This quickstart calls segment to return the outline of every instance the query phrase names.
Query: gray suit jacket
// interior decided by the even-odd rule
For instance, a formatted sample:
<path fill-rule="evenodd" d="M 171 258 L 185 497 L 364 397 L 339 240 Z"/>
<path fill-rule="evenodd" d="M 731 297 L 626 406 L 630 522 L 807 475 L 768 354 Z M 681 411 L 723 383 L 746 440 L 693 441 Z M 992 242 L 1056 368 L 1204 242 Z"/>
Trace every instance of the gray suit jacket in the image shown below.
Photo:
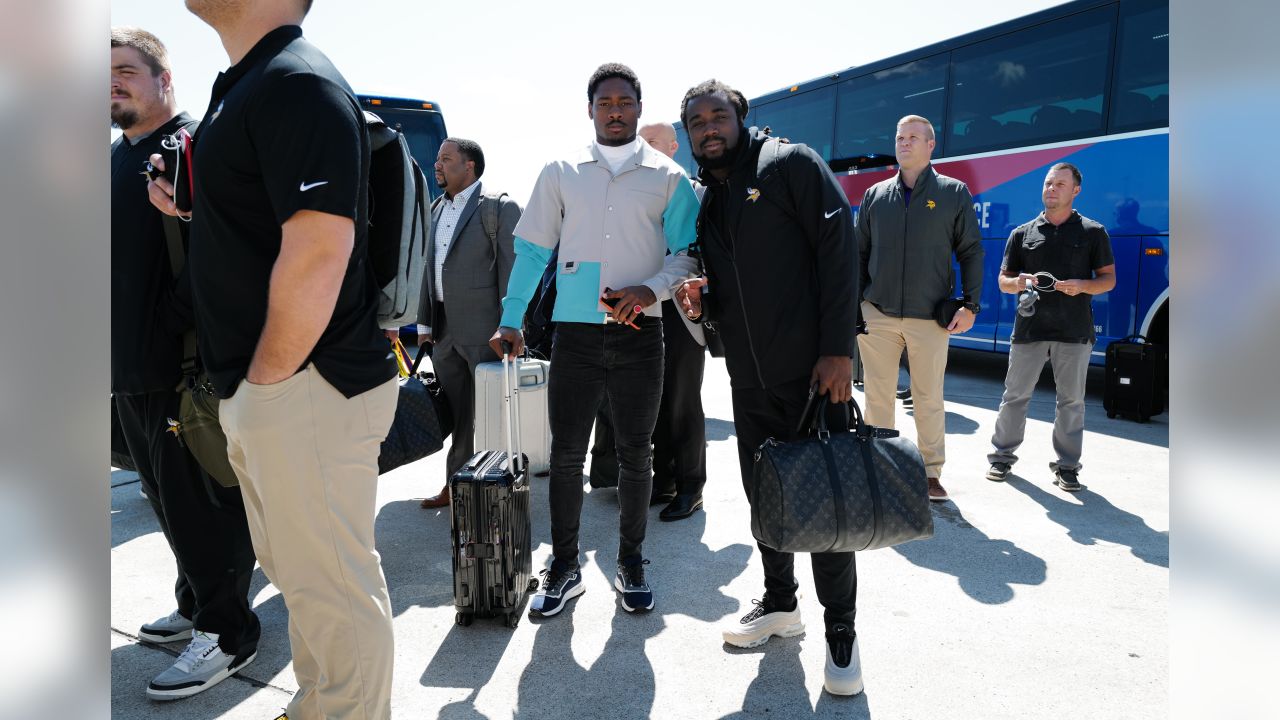
<path fill-rule="evenodd" d="M 472 194 L 462 212 L 447 250 L 442 273 L 443 296 L 447 312 L 446 338 L 436 334 L 435 317 L 435 237 L 430 239 L 419 317 L 422 324 L 431 326 L 436 344 L 446 340 L 459 345 L 486 345 L 500 323 L 501 303 L 514 261 L 513 230 L 522 213 L 519 204 L 507 197 L 501 198 L 498 216 L 496 254 L 484 229 L 479 210 L 480 202 L 500 202 L 483 198 L 484 188 L 482 182 Z M 443 201 L 432 209 L 432 227 L 437 228 L 443 205 Z"/>

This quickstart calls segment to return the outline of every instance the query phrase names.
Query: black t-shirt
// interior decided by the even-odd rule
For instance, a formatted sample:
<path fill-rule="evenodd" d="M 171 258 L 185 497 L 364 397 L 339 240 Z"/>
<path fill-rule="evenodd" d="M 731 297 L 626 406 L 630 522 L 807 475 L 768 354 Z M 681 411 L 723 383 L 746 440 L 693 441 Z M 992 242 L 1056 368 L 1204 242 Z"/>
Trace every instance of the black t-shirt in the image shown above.
<path fill-rule="evenodd" d="M 1094 278 L 1095 270 L 1115 263 L 1108 234 L 1102 225 L 1073 211 L 1067 221 L 1057 227 L 1047 221 L 1043 213 L 1035 219 L 1014 229 L 1007 242 L 1001 271 L 1009 274 L 1047 272 L 1059 280 Z M 1090 343 L 1095 342 L 1091 294 L 1069 296 L 1057 291 L 1041 291 L 1034 315 L 1030 317 L 1017 316 L 1011 340 L 1015 343 L 1046 341 Z M 1042 277 L 1037 284 L 1044 286 L 1050 282 Z"/>
<path fill-rule="evenodd" d="M 173 390 L 179 382 L 182 348 L 182 333 L 191 327 L 190 296 L 180 289 L 172 274 L 162 214 L 149 202 L 145 177 L 140 173 L 151 154 L 160 152 L 161 138 L 194 123 L 188 114 L 180 113 L 149 135 L 131 144 L 123 135 L 111 147 L 111 387 L 114 393 L 135 394 Z M 186 238 L 186 223 L 180 223 L 180 233 Z"/>
<path fill-rule="evenodd" d="M 282 225 L 299 210 L 313 210 L 354 219 L 355 241 L 333 314 L 309 358 L 323 377 L 349 398 L 391 379 L 396 367 L 376 320 L 377 291 L 367 259 L 367 202 L 370 143 L 360 107 L 345 80 L 322 53 L 302 38 L 299 26 L 282 26 L 265 35 L 243 59 L 216 78 L 208 110 L 195 139 L 193 217 L 191 231 L 191 279 L 202 360 L 219 396 L 230 398 L 245 375 L 265 324 L 271 271 L 281 249 Z"/>

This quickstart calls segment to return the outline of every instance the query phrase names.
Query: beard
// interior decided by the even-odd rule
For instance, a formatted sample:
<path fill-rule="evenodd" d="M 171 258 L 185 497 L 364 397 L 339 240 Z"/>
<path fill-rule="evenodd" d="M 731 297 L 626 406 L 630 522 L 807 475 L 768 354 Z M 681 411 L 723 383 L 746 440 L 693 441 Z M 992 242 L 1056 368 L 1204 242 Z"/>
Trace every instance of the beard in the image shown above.
<path fill-rule="evenodd" d="M 745 128 L 740 128 L 737 143 L 731 147 L 727 145 L 721 154 L 717 157 L 710 157 L 699 154 L 697 150 L 691 148 L 693 155 L 699 166 L 708 170 L 718 170 L 731 167 L 737 162 L 741 149 L 747 144 L 743 141 L 747 136 Z"/>
<path fill-rule="evenodd" d="M 111 121 L 114 125 L 122 130 L 127 130 L 134 126 L 139 120 L 139 116 L 136 110 L 127 109 L 113 102 L 110 113 Z"/>

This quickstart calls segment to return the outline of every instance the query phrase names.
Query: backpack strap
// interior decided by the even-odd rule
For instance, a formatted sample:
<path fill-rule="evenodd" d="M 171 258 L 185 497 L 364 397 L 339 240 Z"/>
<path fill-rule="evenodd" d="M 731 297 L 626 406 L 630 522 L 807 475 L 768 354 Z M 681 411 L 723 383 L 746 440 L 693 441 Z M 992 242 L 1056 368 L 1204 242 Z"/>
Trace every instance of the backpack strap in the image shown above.
<path fill-rule="evenodd" d="M 761 189 L 770 188 L 772 192 L 761 192 L 761 196 L 777 205 L 793 219 L 800 218 L 791 192 L 789 183 L 781 182 L 782 166 L 780 151 L 783 141 L 770 136 L 763 144 L 758 158 L 756 172 L 756 186 Z"/>
<path fill-rule="evenodd" d="M 506 192 L 500 193 L 483 193 L 480 200 L 478 209 L 480 213 L 481 221 L 484 231 L 488 237 L 491 248 L 493 260 L 491 268 L 495 266 L 498 257 L 497 238 L 499 209 L 503 198 L 508 196 Z"/>

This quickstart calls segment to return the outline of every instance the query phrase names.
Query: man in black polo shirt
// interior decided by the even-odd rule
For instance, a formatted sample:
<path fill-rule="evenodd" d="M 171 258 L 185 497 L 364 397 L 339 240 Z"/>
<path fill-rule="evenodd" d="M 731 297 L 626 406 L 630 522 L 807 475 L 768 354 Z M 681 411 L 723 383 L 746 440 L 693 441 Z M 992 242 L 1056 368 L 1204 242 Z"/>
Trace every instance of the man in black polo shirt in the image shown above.
<path fill-rule="evenodd" d="M 1094 295 L 1110 291 L 1116 284 L 1114 260 L 1107 232 L 1101 224 L 1082 216 L 1071 207 L 1081 188 L 1082 174 L 1073 164 L 1063 162 L 1050 167 L 1041 193 L 1045 209 L 1037 218 L 1014 229 L 1007 242 L 999 282 L 1000 291 L 1012 294 L 1028 292 L 1028 282 L 1039 288 L 1034 304 L 1020 301 L 1012 337 L 1006 381 L 992 442 L 987 479 L 1005 481 L 1017 459 L 1016 451 L 1023 442 L 1028 404 L 1047 358 L 1052 367 L 1057 398 L 1053 440 L 1057 461 L 1050 463 L 1057 486 L 1066 491 L 1077 492 L 1085 417 L 1085 381 L 1095 337 L 1091 302 Z"/>
<path fill-rule="evenodd" d="M 248 594 L 255 559 L 239 490 L 214 483 L 169 429 L 168 418 L 177 417 L 184 333 L 192 328 L 188 287 L 175 281 L 169 259 L 165 223 L 172 223 L 168 231 L 186 235 L 178 220 L 164 217 L 148 202 L 146 183 L 140 172 L 151 153 L 159 152 L 161 138 L 195 122 L 177 109 L 167 52 L 155 35 L 137 28 L 119 27 L 111 29 L 111 120 L 123 133 L 112 146 L 111 217 L 112 385 L 125 439 L 162 531 L 177 560 L 177 610 L 140 628 L 139 638 L 157 643 L 191 640 L 181 659 L 150 682 L 147 694 L 155 699 L 174 699 L 202 692 L 253 661 L 260 633 L 258 617 L 249 609 Z"/>
<path fill-rule="evenodd" d="M 290 614 L 290 635 L 298 690 L 286 712 L 294 720 L 389 717 L 393 653 L 391 605 L 374 538 L 378 449 L 392 422 L 397 395 L 394 359 L 376 320 L 376 293 L 367 259 L 367 190 L 370 148 L 362 113 L 346 81 L 319 50 L 302 38 L 300 25 L 311 3 L 307 0 L 186 0 L 187 7 L 217 31 L 233 63 L 214 83 L 210 104 L 195 139 L 191 279 L 202 356 L 221 403 L 220 419 L 228 438 L 230 461 L 241 481 L 255 550 L 267 576 L 281 590 Z M 162 209 L 174 209 L 160 197 Z"/>

